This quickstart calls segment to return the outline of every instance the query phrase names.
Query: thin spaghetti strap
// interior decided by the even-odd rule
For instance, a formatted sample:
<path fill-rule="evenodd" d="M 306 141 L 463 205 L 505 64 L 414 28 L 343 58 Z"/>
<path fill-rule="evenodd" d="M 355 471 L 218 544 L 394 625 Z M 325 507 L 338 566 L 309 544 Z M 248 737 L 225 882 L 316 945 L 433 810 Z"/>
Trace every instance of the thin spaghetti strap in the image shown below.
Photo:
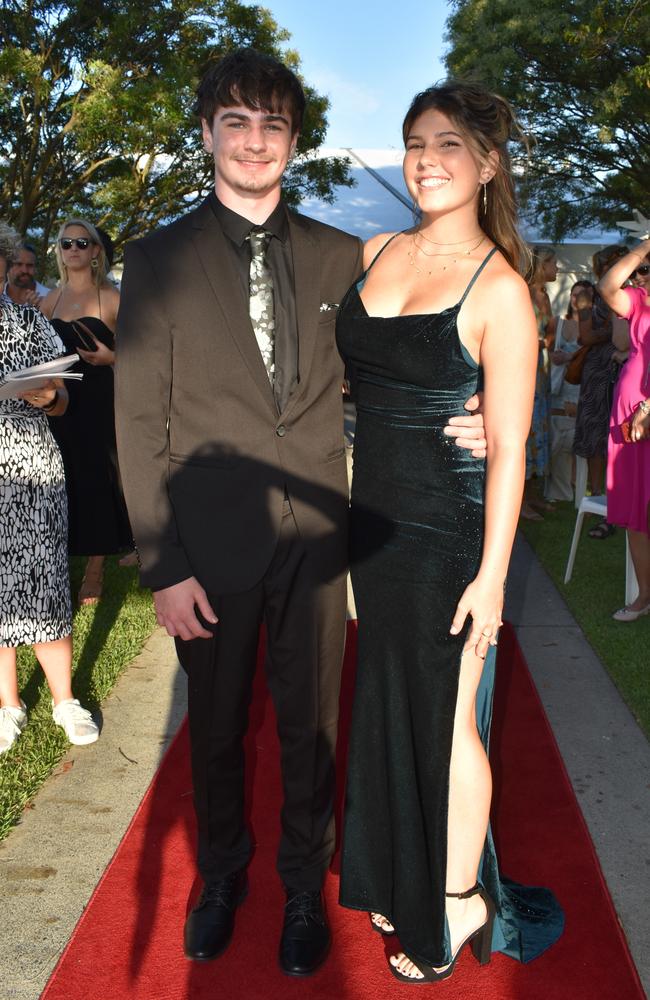
<path fill-rule="evenodd" d="M 63 286 L 61 286 L 60 290 L 52 311 L 51 318 L 52 319 L 56 318 L 55 317 L 56 310 L 63 294 Z"/>
<path fill-rule="evenodd" d="M 487 264 L 497 251 L 498 247 L 494 246 L 489 252 L 479 266 L 470 281 L 458 304 L 458 308 L 460 309 L 472 287 Z"/>
<path fill-rule="evenodd" d="M 368 266 L 365 271 L 366 276 L 370 270 L 381 255 L 384 251 L 394 239 L 398 236 L 402 234 L 401 231 L 393 234 L 383 245 L 376 254 Z"/>

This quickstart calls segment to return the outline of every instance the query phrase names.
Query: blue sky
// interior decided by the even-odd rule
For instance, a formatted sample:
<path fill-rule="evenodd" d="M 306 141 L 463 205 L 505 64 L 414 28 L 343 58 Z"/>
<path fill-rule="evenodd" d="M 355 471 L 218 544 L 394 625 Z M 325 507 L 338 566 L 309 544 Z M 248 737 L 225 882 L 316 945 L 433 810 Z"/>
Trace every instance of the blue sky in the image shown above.
<path fill-rule="evenodd" d="M 401 147 L 401 122 L 413 95 L 446 75 L 442 62 L 444 29 L 448 8 L 444 0 L 313 0 L 260 0 L 259 5 L 269 9 L 277 23 L 292 34 L 288 46 L 296 49 L 301 58 L 301 70 L 306 81 L 331 99 L 328 130 L 326 146 L 366 148 Z"/>

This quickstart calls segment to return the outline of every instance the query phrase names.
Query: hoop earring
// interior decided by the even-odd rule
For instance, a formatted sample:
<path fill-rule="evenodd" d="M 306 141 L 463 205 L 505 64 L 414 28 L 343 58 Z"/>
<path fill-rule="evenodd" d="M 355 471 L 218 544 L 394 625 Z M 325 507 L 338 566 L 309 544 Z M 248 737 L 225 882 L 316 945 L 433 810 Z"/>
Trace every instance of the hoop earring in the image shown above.
<path fill-rule="evenodd" d="M 96 257 L 91 259 L 90 265 L 93 270 L 97 270 L 98 266 L 98 261 Z"/>
<path fill-rule="evenodd" d="M 483 185 L 483 209 L 485 215 L 487 212 L 487 185 L 485 182 Z"/>

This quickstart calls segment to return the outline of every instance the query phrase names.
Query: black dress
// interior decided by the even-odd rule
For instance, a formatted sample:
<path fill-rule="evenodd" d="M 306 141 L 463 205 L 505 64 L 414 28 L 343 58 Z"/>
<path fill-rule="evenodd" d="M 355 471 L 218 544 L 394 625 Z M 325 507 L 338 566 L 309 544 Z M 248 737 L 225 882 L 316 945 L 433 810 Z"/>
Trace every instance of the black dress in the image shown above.
<path fill-rule="evenodd" d="M 50 422 L 64 462 L 69 512 L 69 552 L 73 555 L 110 555 L 130 547 L 132 538 L 119 477 L 114 422 L 114 381 L 112 365 L 93 366 L 80 359 L 74 370 L 83 373 L 82 381 L 67 380 L 66 385 L 70 399 L 66 413 Z M 74 328 L 75 323 L 53 318 L 52 324 L 63 342 L 67 353 L 76 352 L 81 345 Z M 89 329 L 100 342 L 114 350 L 114 335 L 103 321 L 95 317 L 83 317 L 79 322 Z"/>
<path fill-rule="evenodd" d="M 458 304 L 438 314 L 377 318 L 367 315 L 359 294 L 364 279 L 350 289 L 340 307 L 337 325 L 338 347 L 352 372 L 357 409 L 351 506 L 351 572 L 359 623 L 357 677 L 349 756 L 340 897 L 343 906 L 382 913 L 394 924 L 405 952 L 426 965 L 440 966 L 450 961 L 445 899 L 449 768 L 460 664 L 465 635 L 451 636 L 448 631 L 460 596 L 479 570 L 484 530 L 484 461 L 457 447 L 442 431 L 450 415 L 462 414 L 465 401 L 481 386 L 481 371 L 459 341 L 456 318 L 469 291 L 493 252 L 487 255 Z M 562 915 L 551 893 L 502 884 L 489 834 L 479 876 L 500 910 L 492 946 L 527 961 L 546 948 L 562 931 Z M 486 748 L 489 734 L 495 655 L 490 650 L 477 698 L 477 720 Z"/>

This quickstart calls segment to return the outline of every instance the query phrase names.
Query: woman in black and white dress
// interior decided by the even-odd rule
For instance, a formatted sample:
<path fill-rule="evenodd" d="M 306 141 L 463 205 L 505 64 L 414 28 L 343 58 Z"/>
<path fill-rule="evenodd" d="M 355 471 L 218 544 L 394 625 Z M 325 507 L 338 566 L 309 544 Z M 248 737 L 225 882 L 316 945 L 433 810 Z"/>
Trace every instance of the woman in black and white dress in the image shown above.
<path fill-rule="evenodd" d="M 65 389 L 54 384 L 24 392 L 21 398 L 0 399 L 0 623 L 0 754 L 9 749 L 27 722 L 25 705 L 19 697 L 16 666 L 16 646 L 31 644 L 44 671 L 52 695 L 54 721 L 63 727 L 70 741 L 78 745 L 96 741 L 99 731 L 90 714 L 73 697 L 71 686 L 72 658 L 72 621 L 67 558 L 67 506 L 63 468 L 60 454 L 51 434 L 46 417 L 61 415 L 68 404 Z M 8 373 L 51 360 L 64 352 L 62 342 L 40 312 L 32 307 L 15 305 L 7 296 L 0 296 L 0 381 Z M 4 273 L 17 243 L 17 235 L 8 227 L 0 222 L 0 280 L 4 281 Z"/>

